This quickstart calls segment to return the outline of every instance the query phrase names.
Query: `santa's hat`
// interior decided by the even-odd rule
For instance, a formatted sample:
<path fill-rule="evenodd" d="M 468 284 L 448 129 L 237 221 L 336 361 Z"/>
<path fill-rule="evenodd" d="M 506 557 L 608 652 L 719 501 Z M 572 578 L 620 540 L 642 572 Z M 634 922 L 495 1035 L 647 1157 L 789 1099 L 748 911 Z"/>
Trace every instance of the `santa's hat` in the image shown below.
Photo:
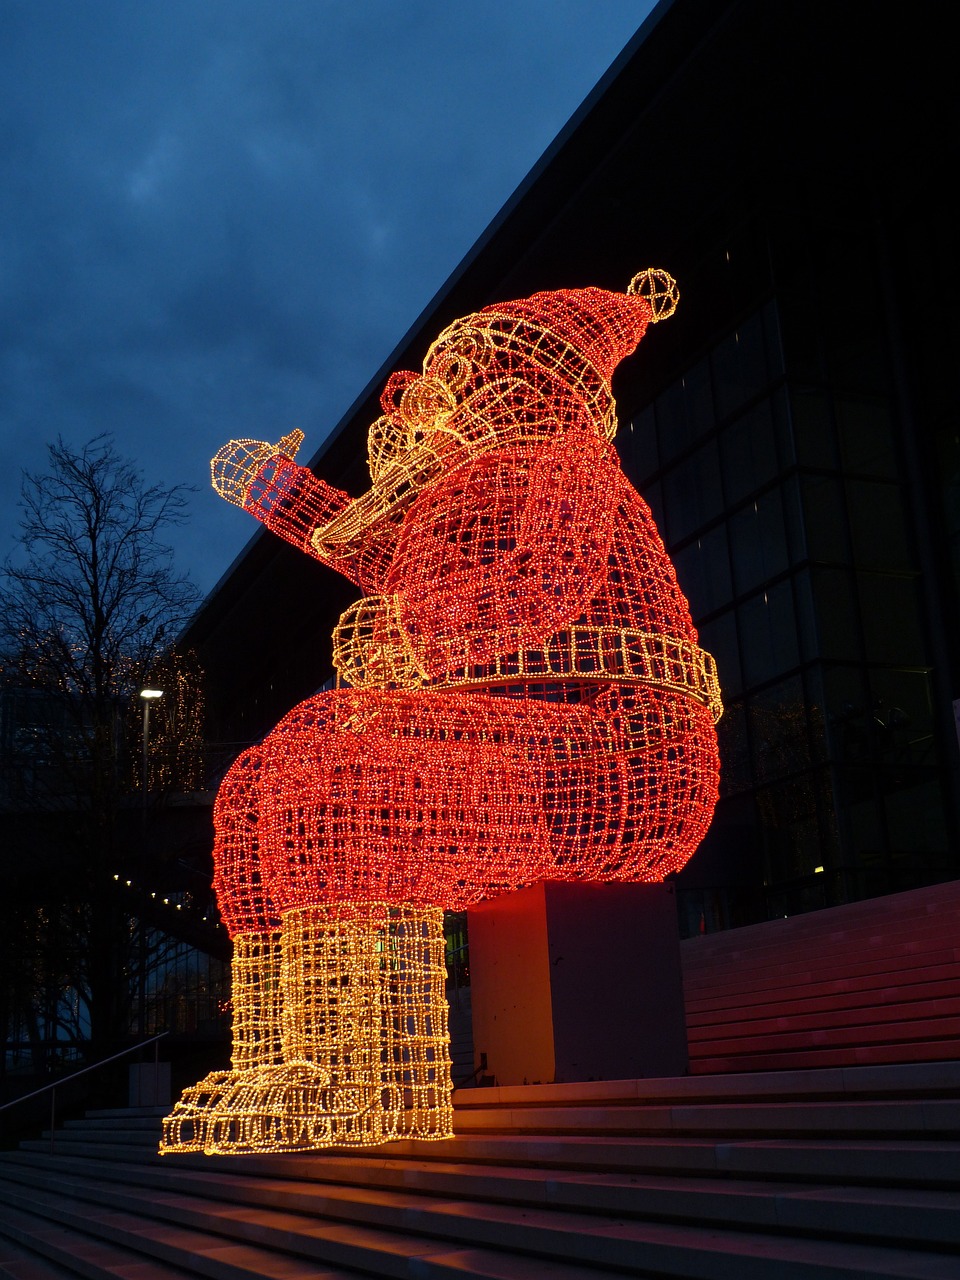
<path fill-rule="evenodd" d="M 522 345 L 542 348 L 542 341 L 552 337 L 581 356 L 608 387 L 616 366 L 636 349 L 649 325 L 673 315 L 679 296 L 675 280 L 664 269 L 648 268 L 634 276 L 624 294 L 595 287 L 539 292 L 525 299 L 488 306 L 479 313 L 493 330 L 502 329 L 510 333 L 516 342 L 524 328 L 532 330 Z"/>

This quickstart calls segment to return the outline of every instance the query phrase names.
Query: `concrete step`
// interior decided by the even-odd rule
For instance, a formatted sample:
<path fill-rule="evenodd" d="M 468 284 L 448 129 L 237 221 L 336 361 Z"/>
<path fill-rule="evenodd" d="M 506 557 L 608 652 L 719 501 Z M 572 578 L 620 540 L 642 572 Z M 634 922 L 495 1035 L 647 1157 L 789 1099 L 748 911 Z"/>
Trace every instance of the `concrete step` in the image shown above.
<path fill-rule="evenodd" d="M 36 1233 L 74 1232 L 78 1258 L 96 1248 L 118 1251 L 110 1265 L 92 1261 L 82 1275 L 136 1275 L 130 1255 L 147 1266 L 230 1280 L 262 1275 L 382 1275 L 453 1280 L 457 1275 L 522 1280 L 589 1280 L 639 1274 L 696 1277 L 959 1276 L 960 1269 L 960 1062 L 918 1065 L 465 1090 L 457 1095 L 457 1138 L 444 1143 L 398 1142 L 371 1149 L 256 1157 L 158 1156 L 160 1110 L 92 1115 L 57 1132 L 54 1147 L 42 1139 L 0 1157 L 0 1200 L 18 1221 L 41 1221 Z"/>
<path fill-rule="evenodd" d="M 14 1241 L 3 1233 L 10 1213 L 0 1205 L 0 1276 L 5 1280 L 75 1280 L 77 1272 L 71 1272 Z M 9 1224 L 15 1230 L 21 1230 L 23 1225 L 17 1214 L 17 1220 Z"/>
<path fill-rule="evenodd" d="M 955 905 L 940 913 L 897 914 L 893 912 L 857 924 L 845 922 L 837 914 L 842 908 L 822 911 L 810 916 L 810 926 L 802 931 L 791 928 L 789 921 L 776 921 L 729 930 L 709 937 L 699 936 L 684 941 L 683 948 L 692 956 L 708 957 L 731 956 L 741 960 L 753 959 L 761 963 L 789 962 L 809 951 L 812 943 L 818 944 L 826 954 L 847 951 L 854 945 L 878 955 L 893 954 L 908 944 L 916 944 L 919 950 L 931 950 L 940 945 L 950 950 L 957 942 L 952 930 L 960 905 Z"/>
<path fill-rule="evenodd" d="M 692 980 L 700 987 L 707 988 L 718 981 L 716 966 L 720 963 L 744 967 L 751 966 L 768 976 L 777 976 L 787 981 L 794 971 L 827 970 L 833 964 L 870 958 L 879 966 L 892 970 L 902 961 L 914 965 L 928 955 L 943 954 L 945 964 L 956 947 L 955 921 L 944 918 L 932 929 L 927 921 L 890 923 L 889 932 L 879 935 L 873 930 L 837 936 L 821 935 L 788 942 L 782 939 L 756 946 L 734 946 L 701 953 L 687 943 L 683 958 Z"/>
<path fill-rule="evenodd" d="M 955 945 L 942 945 L 934 949 L 918 943 L 905 944 L 898 954 L 889 957 L 872 955 L 867 948 L 859 947 L 844 957 L 831 952 L 816 939 L 812 939 L 798 954 L 796 963 L 785 966 L 760 961 L 757 957 L 717 954 L 701 957 L 689 951 L 681 951 L 685 991 L 697 999 L 728 990 L 788 990 L 837 977 L 869 977 L 883 975 L 893 984 L 917 970 L 938 966 L 950 973 L 955 973 L 960 963 L 960 952 Z"/>
<path fill-rule="evenodd" d="M 457 1110 L 455 1118 L 456 1133 L 463 1136 L 474 1132 L 632 1134 L 674 1133 L 683 1134 L 775 1134 L 779 1135 L 850 1134 L 882 1136 L 894 1135 L 956 1135 L 960 1140 L 960 1101 L 947 1099 L 922 1101 L 769 1103 L 712 1104 L 661 1107 L 653 1106 L 518 1106 L 511 1108 L 488 1107 Z"/>
<path fill-rule="evenodd" d="M 958 1057 L 956 1040 L 935 1039 L 912 1042 L 881 1042 L 872 1045 L 858 1044 L 802 1046 L 785 1049 L 775 1044 L 760 1048 L 747 1041 L 740 1042 L 727 1054 L 717 1053 L 715 1045 L 703 1041 L 690 1048 L 690 1072 L 709 1075 L 746 1073 L 754 1070 L 762 1073 L 853 1066 L 909 1065 L 926 1063 L 937 1064 L 946 1058 Z"/>
<path fill-rule="evenodd" d="M 875 898 L 791 917 L 772 920 L 686 940 L 683 945 L 705 955 L 715 953 L 727 955 L 734 947 L 745 950 L 767 945 L 789 945 L 796 940 L 818 939 L 878 926 L 876 932 L 881 933 L 907 920 L 920 927 L 917 934 L 936 927 L 943 918 L 955 919 L 960 907 L 960 881 L 956 880 L 922 889 Z"/>
<path fill-rule="evenodd" d="M 666 1135 L 580 1134 L 519 1133 L 468 1133 L 442 1143 L 394 1142 L 370 1150 L 385 1159 L 437 1160 L 458 1163 L 491 1163 L 534 1168 L 687 1175 L 730 1173 L 744 1177 L 777 1177 L 822 1182 L 938 1188 L 960 1181 L 960 1141 L 941 1139 L 799 1138 Z M 58 1153 L 103 1159 L 130 1160 L 131 1147 L 77 1144 L 55 1148 Z M 30 1141 L 21 1147 L 40 1156 L 50 1154 L 49 1143 Z M 147 1162 L 178 1162 L 186 1157 L 161 1157 L 152 1150 L 142 1152 Z M 296 1157 L 280 1157 L 286 1163 Z"/>
<path fill-rule="evenodd" d="M 930 1039 L 940 1034 L 944 1040 L 960 1039 L 960 996 L 935 1000 L 843 1010 L 836 1013 L 794 1015 L 788 1008 L 783 1009 L 779 1017 L 738 1021 L 728 1019 L 689 1028 L 688 1034 L 691 1047 L 708 1040 L 719 1054 L 739 1039 L 769 1040 L 771 1046 L 786 1047 L 816 1045 L 818 1037 L 833 1044 L 850 1043 L 892 1042 L 902 1040 Z"/>
<path fill-rule="evenodd" d="M 529 1085 L 489 1086 L 453 1094 L 456 1111 L 482 1106 L 529 1105 L 578 1105 L 589 1103 L 733 1102 L 783 1100 L 867 1099 L 893 1097 L 899 1100 L 960 1096 L 960 1062 L 951 1060 L 933 1063 L 837 1068 L 807 1071 L 780 1071 L 693 1077 L 689 1076 Z"/>
<path fill-rule="evenodd" d="M 836 1099 L 759 1101 L 746 1098 L 680 1103 L 678 1099 L 660 1104 L 637 1098 L 619 1102 L 600 1096 L 593 1105 L 559 1099 L 543 1102 L 541 1090 L 528 1090 L 533 1096 L 516 1096 L 512 1104 L 486 1099 L 456 1109 L 455 1122 L 458 1135 L 495 1132 L 577 1134 L 724 1134 L 730 1136 L 764 1134 L 823 1134 L 960 1136 L 960 1100 L 936 1097 L 892 1100 Z M 88 1128 L 80 1121 L 57 1133 L 53 1150 L 69 1151 L 77 1142 L 87 1144 L 117 1137 L 117 1120 L 106 1133 L 100 1119 L 93 1119 Z M 145 1152 L 155 1153 L 160 1125 L 153 1120 L 153 1130 L 136 1129 Z M 36 1152 L 50 1151 L 49 1135 L 25 1145 Z M 113 1150 L 131 1144 L 110 1143 Z"/>
<path fill-rule="evenodd" d="M 140 1118 L 146 1118 L 161 1119 L 169 1113 L 169 1105 L 161 1105 L 153 1106 L 133 1106 L 93 1109 L 86 1112 L 84 1119 L 119 1119 L 125 1121 Z"/>
<path fill-rule="evenodd" d="M 62 1128 L 69 1132 L 80 1130 L 91 1133 L 99 1132 L 114 1134 L 118 1131 L 118 1126 L 122 1115 L 107 1116 L 89 1113 L 85 1116 L 66 1120 Z M 159 1132 L 163 1116 L 169 1112 L 169 1106 L 155 1115 L 146 1116 L 135 1114 L 122 1119 L 123 1132 L 132 1136 L 131 1140 L 136 1140 L 135 1135 L 148 1134 L 152 1137 Z"/>
<path fill-rule="evenodd" d="M 0 1202 L 0 1274 L 9 1274 L 12 1280 L 75 1280 L 79 1276 L 89 1280 L 195 1280 L 198 1273 L 164 1265 L 148 1259 L 136 1251 L 117 1247 L 87 1233 L 63 1227 L 46 1217 L 33 1214 L 23 1204 L 15 1206 Z M 14 1249 L 20 1253 L 18 1259 L 12 1251 L 7 1271 L 3 1269 L 5 1256 Z"/>
<path fill-rule="evenodd" d="M 906 1185 L 939 1188 L 960 1180 L 960 1141 L 865 1140 L 741 1139 L 718 1141 L 707 1138 L 676 1136 L 668 1140 L 655 1137 L 519 1135 L 501 1135 L 458 1137 L 444 1144 L 444 1156 L 456 1162 L 479 1161 L 534 1167 L 687 1174 L 722 1172 L 747 1177 L 771 1176 L 832 1183 L 845 1182 L 860 1185 Z M 407 1150 L 401 1154 L 431 1158 L 422 1148 L 419 1152 Z"/>
<path fill-rule="evenodd" d="M 83 1199 L 73 1200 L 67 1190 L 56 1192 L 1 1183 L 5 1213 L 12 1209 L 22 1235 L 42 1255 L 94 1280 L 116 1276 L 138 1280 L 177 1280 L 188 1275 L 208 1277 L 212 1280 L 256 1280 L 260 1276 L 272 1280 L 349 1280 L 350 1271 L 289 1256 L 286 1251 L 278 1252 L 164 1224 L 146 1213 L 142 1218 Z"/>
<path fill-rule="evenodd" d="M 794 989 L 774 992 L 752 989 L 738 995 L 725 991 L 718 995 L 700 999 L 686 995 L 687 1026 L 691 1028 L 728 1017 L 731 1012 L 750 1018 L 777 1016 L 787 1010 L 792 1016 L 831 1010 L 858 1009 L 867 1001 L 874 1007 L 884 1008 L 891 1004 L 955 996 L 958 989 L 957 975 L 953 972 L 946 973 L 943 967 L 932 967 L 911 972 L 911 981 L 895 987 L 890 984 L 889 976 L 881 974 L 862 979 L 834 978 L 827 982 L 811 983 Z"/>
<path fill-rule="evenodd" d="M 127 1132 L 115 1124 L 113 1129 L 98 1127 L 86 1128 L 80 1125 L 43 1131 L 39 1139 L 28 1140 L 41 1147 L 45 1144 L 49 1150 L 52 1142 L 53 1149 L 69 1147 L 81 1143 L 86 1146 L 102 1143 L 113 1151 L 119 1149 L 153 1151 L 158 1147 L 161 1131 L 159 1122 L 154 1130 L 134 1130 Z"/>
<path fill-rule="evenodd" d="M 936 1277 L 954 1275 L 956 1258 L 908 1249 L 800 1239 L 695 1226 L 601 1219 L 592 1216 L 528 1209 L 521 1213 L 509 1206 L 430 1202 L 428 1207 L 381 1196 L 366 1207 L 369 1214 L 389 1226 L 398 1213 L 404 1227 L 399 1231 L 361 1226 L 314 1215 L 207 1201 L 193 1195 L 106 1191 L 120 1207 L 105 1214 L 93 1206 L 100 1203 L 106 1189 L 82 1179 L 59 1179 L 57 1196 L 35 1187 L 14 1191 L 14 1199 L 59 1221 L 93 1223 L 113 1241 L 125 1241 L 133 1223 L 159 1254 L 205 1260 L 196 1238 L 210 1232 L 229 1240 L 279 1248 L 296 1259 L 346 1264 L 380 1276 L 448 1275 L 450 1242 L 472 1255 L 468 1274 L 511 1275 L 502 1263 L 527 1258 L 548 1261 L 557 1276 L 568 1261 L 589 1269 L 585 1274 L 725 1276 L 735 1258 L 739 1276 L 891 1275 Z M 252 1262 L 250 1244 L 221 1245 L 209 1252 L 227 1263 L 215 1273 L 226 1280 L 239 1274 Z M 259 1272 L 264 1275 L 306 1275 L 292 1261 L 281 1274 L 276 1268 Z M 338 1213 L 328 1197 L 320 1203 Z"/>
<path fill-rule="evenodd" d="M 501 1205 L 678 1222 L 708 1223 L 744 1230 L 775 1230 L 786 1226 L 806 1232 L 915 1246 L 960 1246 L 960 1199 L 952 1192 L 881 1188 L 809 1187 L 786 1182 L 751 1182 L 701 1178 L 645 1177 L 559 1171 L 546 1178 L 536 1169 L 327 1156 L 302 1162 L 310 1180 L 278 1175 L 277 1160 L 258 1161 L 259 1171 L 237 1173 L 237 1161 L 191 1167 L 109 1165 L 95 1174 L 110 1199 L 109 1182 L 240 1204 L 259 1205 L 402 1228 L 409 1208 L 428 1215 L 435 1210 L 430 1196 L 450 1201 L 492 1201 Z M 64 1158 L 53 1161 L 16 1153 L 0 1163 L 0 1171 L 16 1180 L 39 1177 L 91 1177 L 87 1161 Z"/>
<path fill-rule="evenodd" d="M 817 1047 L 820 1043 L 836 1049 L 849 1044 L 853 1047 L 926 1040 L 934 1036 L 949 1042 L 960 1037 L 960 1014 L 932 1018 L 876 1019 L 870 1021 L 868 1016 L 855 1024 L 851 1018 L 849 1023 L 823 1028 L 796 1028 L 790 1023 L 781 1029 L 762 1032 L 749 1028 L 740 1033 L 736 1023 L 725 1028 L 722 1036 L 690 1038 L 690 1053 L 698 1053 L 700 1044 L 707 1043 L 716 1057 L 730 1056 L 738 1052 L 762 1053 L 771 1050 L 782 1051 Z M 877 1010 L 869 1010 L 868 1014 L 876 1014 Z"/>

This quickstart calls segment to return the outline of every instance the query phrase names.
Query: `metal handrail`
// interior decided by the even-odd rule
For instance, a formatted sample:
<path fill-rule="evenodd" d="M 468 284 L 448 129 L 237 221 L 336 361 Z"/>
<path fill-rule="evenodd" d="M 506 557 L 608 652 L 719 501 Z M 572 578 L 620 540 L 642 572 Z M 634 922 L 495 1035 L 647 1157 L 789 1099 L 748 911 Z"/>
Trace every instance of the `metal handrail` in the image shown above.
<path fill-rule="evenodd" d="M 83 1075 L 140 1050 L 152 1042 L 155 1046 L 155 1080 L 159 1072 L 159 1051 L 157 1042 L 171 1033 L 165 1031 L 89 1066 L 83 1068 L 0 1106 L 0 1113 L 51 1090 L 51 1151 L 54 1151 L 55 1135 L 55 1107 L 56 1089 Z"/>

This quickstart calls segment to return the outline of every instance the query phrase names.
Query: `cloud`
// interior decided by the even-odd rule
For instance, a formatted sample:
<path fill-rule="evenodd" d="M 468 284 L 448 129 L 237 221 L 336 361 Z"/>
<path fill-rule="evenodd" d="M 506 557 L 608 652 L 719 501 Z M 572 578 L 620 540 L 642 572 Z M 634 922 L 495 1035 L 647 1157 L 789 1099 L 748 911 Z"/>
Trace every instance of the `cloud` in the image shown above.
<path fill-rule="evenodd" d="M 107 429 L 153 481 L 206 483 L 207 459 L 230 434 L 275 435 L 295 424 L 310 432 L 305 452 L 313 451 L 644 18 L 649 5 L 616 0 L 533 0 L 474 8 L 433 0 L 302 0 L 171 0 L 153 6 L 113 0 L 6 0 L 0 72 L 0 432 L 6 469 L 0 479 L 0 551 L 8 544 L 20 466 L 43 466 L 42 444 L 59 434 L 78 442 Z M 244 518 L 203 495 L 177 550 L 205 589 L 211 586 L 251 531 Z"/>

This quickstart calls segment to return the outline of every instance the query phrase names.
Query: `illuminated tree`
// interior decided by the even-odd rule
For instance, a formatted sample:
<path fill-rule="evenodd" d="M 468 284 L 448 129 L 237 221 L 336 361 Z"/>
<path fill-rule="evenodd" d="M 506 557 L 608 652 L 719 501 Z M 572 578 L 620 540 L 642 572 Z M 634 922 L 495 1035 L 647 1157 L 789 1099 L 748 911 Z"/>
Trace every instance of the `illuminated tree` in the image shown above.
<path fill-rule="evenodd" d="M 68 984 L 84 1007 L 80 1021 L 88 1026 L 94 1053 L 105 1051 L 129 1030 L 129 991 L 138 951 L 134 943 L 136 904 L 116 876 L 135 859 L 140 838 L 139 818 L 130 823 L 135 751 L 129 751 L 127 708 L 136 699 L 142 681 L 198 600 L 198 592 L 174 570 L 164 534 L 185 518 L 186 491 L 181 487 L 147 486 L 135 466 L 116 452 L 109 436 L 100 436 L 77 449 L 61 441 L 48 447 L 49 469 L 25 476 L 21 493 L 21 533 L 16 553 L 4 566 L 0 590 L 0 656 L 4 716 L 2 789 L 8 854 L 35 872 L 21 888 L 44 903 L 69 904 L 77 949 Z"/>

